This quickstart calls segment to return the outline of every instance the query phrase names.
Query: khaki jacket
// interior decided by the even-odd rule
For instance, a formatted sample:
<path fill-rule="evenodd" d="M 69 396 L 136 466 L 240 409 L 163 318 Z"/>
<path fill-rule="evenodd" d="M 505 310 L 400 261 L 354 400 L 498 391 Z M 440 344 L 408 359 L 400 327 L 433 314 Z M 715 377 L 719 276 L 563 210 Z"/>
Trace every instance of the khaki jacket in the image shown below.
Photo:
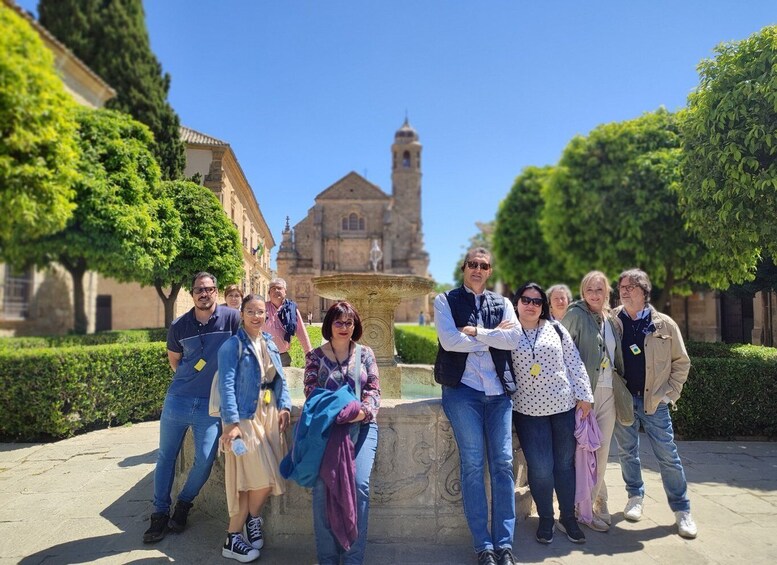
<path fill-rule="evenodd" d="M 690 368 L 690 362 L 679 327 L 669 316 L 660 313 L 650 306 L 652 322 L 655 326 L 655 331 L 646 335 L 644 349 L 645 353 L 646 373 L 644 396 L 644 409 L 647 414 L 654 414 L 661 400 L 667 397 L 671 403 L 676 404 L 681 394 L 683 386 L 687 379 Z M 623 330 L 622 322 L 617 316 L 624 307 L 620 306 L 613 311 L 613 319 L 622 336 Z"/>
<path fill-rule="evenodd" d="M 579 352 L 587 371 L 590 380 L 592 391 L 596 389 L 600 368 L 605 346 L 595 315 L 591 312 L 584 300 L 579 300 L 570 305 L 564 317 L 560 322 L 567 328 Z M 619 332 L 616 324 L 608 315 L 607 319 L 615 337 L 616 345 L 614 355 L 613 380 L 613 392 L 616 416 L 618 422 L 626 426 L 630 425 L 634 422 L 633 401 L 624 377 L 623 356 L 621 347 L 622 327 Z"/>

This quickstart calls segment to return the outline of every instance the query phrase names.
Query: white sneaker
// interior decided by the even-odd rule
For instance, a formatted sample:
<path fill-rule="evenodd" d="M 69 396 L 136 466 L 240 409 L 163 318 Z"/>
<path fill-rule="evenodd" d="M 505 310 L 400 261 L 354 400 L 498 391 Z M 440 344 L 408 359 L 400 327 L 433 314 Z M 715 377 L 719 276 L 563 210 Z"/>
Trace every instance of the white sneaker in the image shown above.
<path fill-rule="evenodd" d="M 624 519 L 635 522 L 641 520 L 643 511 L 644 498 L 641 496 L 634 496 L 629 498 L 624 511 Z"/>
<path fill-rule="evenodd" d="M 608 509 L 607 501 L 600 498 L 597 498 L 593 505 L 593 509 L 594 515 L 606 524 L 611 526 L 611 515 Z"/>
<path fill-rule="evenodd" d="M 578 520 L 580 524 L 582 524 L 595 531 L 600 532 L 607 532 L 610 526 L 601 519 L 595 515 L 594 515 L 590 523 Z"/>
<path fill-rule="evenodd" d="M 698 529 L 691 515 L 690 511 L 675 511 L 676 523 L 678 527 L 678 532 L 681 537 L 689 539 L 693 539 L 697 537 Z"/>

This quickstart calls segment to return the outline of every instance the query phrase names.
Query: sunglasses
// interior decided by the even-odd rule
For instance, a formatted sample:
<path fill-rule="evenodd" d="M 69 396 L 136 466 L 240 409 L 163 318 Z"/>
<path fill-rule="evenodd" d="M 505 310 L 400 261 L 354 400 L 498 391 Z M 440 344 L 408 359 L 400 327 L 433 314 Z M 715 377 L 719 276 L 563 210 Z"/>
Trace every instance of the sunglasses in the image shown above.
<path fill-rule="evenodd" d="M 466 261 L 466 264 L 470 269 L 475 270 L 479 267 L 481 270 L 486 271 L 490 270 L 491 267 L 489 263 L 484 262 L 472 261 Z"/>
<path fill-rule="evenodd" d="M 544 302 L 543 298 L 533 298 L 526 296 L 521 296 L 519 300 L 523 305 L 527 305 L 532 304 L 539 307 L 543 306 Z"/>
<path fill-rule="evenodd" d="M 194 287 L 192 290 L 192 294 L 196 295 L 205 294 L 211 294 L 215 292 L 216 291 L 216 287 Z"/>
<path fill-rule="evenodd" d="M 333 322 L 334 327 L 341 329 L 345 328 L 348 329 L 354 327 L 354 320 L 350 320 L 344 321 L 337 320 Z"/>

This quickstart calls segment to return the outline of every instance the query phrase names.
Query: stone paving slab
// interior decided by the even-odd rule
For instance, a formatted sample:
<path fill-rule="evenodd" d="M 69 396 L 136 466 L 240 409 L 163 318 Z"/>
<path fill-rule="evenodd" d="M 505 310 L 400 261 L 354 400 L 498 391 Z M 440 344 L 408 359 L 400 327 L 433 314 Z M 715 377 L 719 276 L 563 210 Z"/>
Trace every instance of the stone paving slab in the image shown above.
<path fill-rule="evenodd" d="M 100 431 L 55 443 L 0 445 L 0 564 L 46 564 L 97 563 L 101 564 L 232 563 L 219 555 L 227 517 L 213 517 L 195 507 L 190 516 L 190 527 L 182 534 L 170 534 L 159 544 L 145 545 L 140 541 L 150 513 L 154 463 L 158 438 L 157 421 Z M 614 527 L 607 534 L 585 530 L 588 542 L 584 545 L 574 545 L 558 532 L 551 546 L 540 545 L 533 539 L 538 520 L 531 516 L 516 525 L 515 553 L 520 563 L 621 565 L 626 559 L 630 565 L 680 564 L 777 563 L 777 444 L 758 442 L 679 442 L 680 455 L 685 461 L 694 516 L 701 530 L 697 540 L 684 540 L 677 535 L 673 514 L 668 507 L 654 458 L 643 441 L 643 456 L 646 499 L 644 519 L 636 523 L 624 522 L 621 511 L 626 501 L 615 450 L 611 450 L 607 478 Z M 369 543 L 366 563 L 373 565 L 475 564 L 469 539 L 462 539 L 460 544 L 442 545 Z M 309 537 L 293 536 L 282 539 L 270 539 L 258 564 L 315 564 L 313 540 Z"/>

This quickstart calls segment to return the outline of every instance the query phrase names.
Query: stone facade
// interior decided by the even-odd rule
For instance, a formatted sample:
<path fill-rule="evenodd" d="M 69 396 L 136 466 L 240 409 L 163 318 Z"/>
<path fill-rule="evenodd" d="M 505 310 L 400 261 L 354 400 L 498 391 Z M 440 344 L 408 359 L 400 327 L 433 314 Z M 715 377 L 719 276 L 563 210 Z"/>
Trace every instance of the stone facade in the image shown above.
<path fill-rule="evenodd" d="M 376 270 L 389 274 L 410 274 L 428 277 L 429 254 L 424 250 L 421 215 L 421 146 L 417 133 L 406 121 L 396 133 L 392 148 L 392 192 L 390 196 L 356 172 L 351 172 L 317 195 L 306 217 L 291 229 L 287 220 L 277 258 L 278 275 L 288 281 L 289 297 L 296 301 L 303 313 L 312 312 L 314 320 L 320 321 L 331 302 L 317 295 L 311 281 L 313 277 L 341 273 L 367 273 L 373 270 L 370 259 L 373 242 L 377 242 L 383 254 Z M 428 320 L 429 309 L 428 297 L 403 301 L 396 312 L 396 321 L 416 321 L 423 310 Z"/>

